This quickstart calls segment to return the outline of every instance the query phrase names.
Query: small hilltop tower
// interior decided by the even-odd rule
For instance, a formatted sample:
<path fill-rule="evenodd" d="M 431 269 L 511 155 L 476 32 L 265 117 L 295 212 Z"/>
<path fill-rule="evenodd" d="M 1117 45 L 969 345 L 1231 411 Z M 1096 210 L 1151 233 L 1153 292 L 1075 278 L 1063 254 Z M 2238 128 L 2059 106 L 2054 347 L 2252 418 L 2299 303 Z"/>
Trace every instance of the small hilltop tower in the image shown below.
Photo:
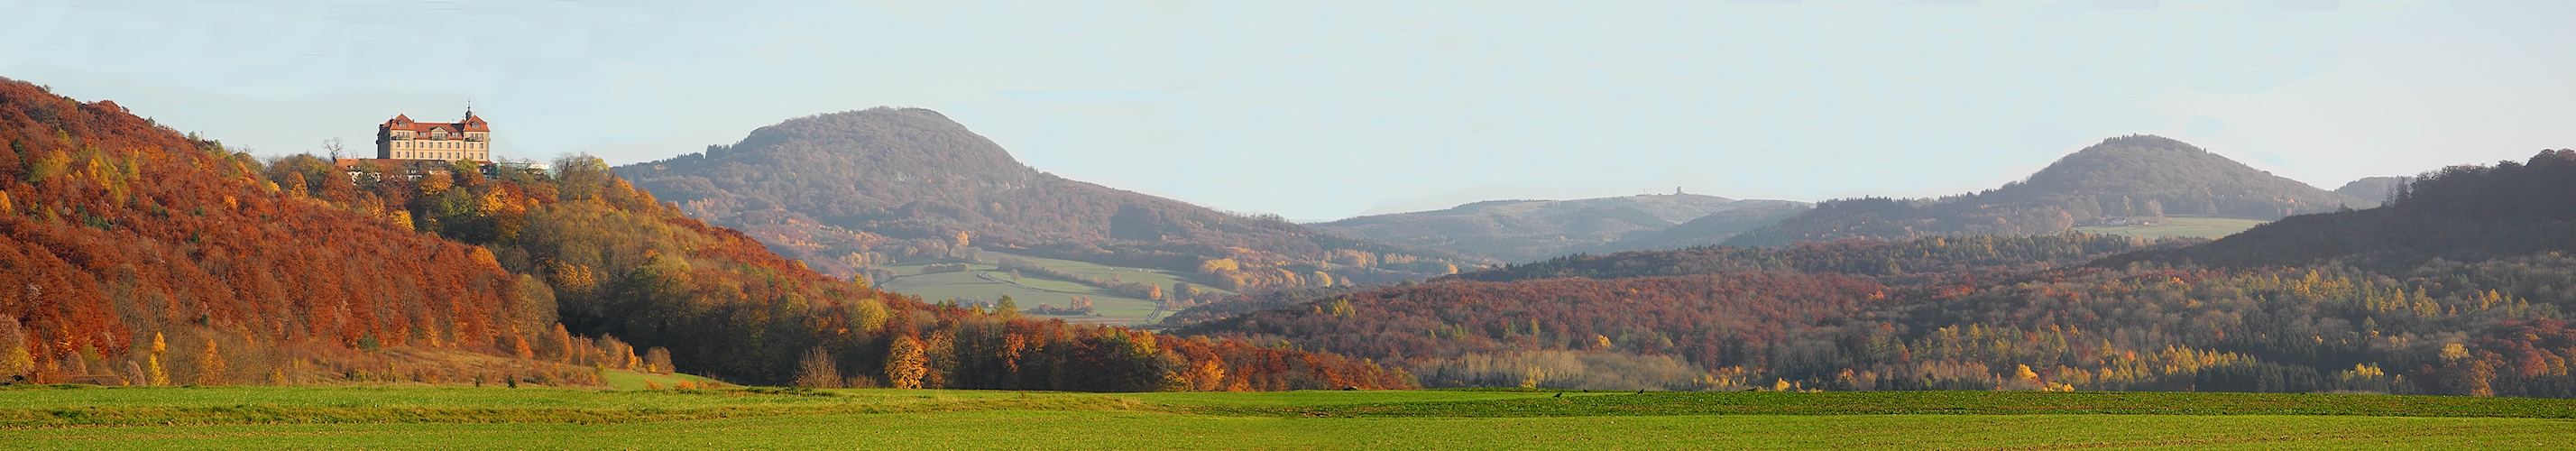
<path fill-rule="evenodd" d="M 491 163 L 490 130 L 487 122 L 475 115 L 469 107 L 461 121 L 450 123 L 418 122 L 400 114 L 380 125 L 377 137 L 378 159 L 404 160 L 436 160 L 445 161 L 468 160 L 480 163 Z"/>

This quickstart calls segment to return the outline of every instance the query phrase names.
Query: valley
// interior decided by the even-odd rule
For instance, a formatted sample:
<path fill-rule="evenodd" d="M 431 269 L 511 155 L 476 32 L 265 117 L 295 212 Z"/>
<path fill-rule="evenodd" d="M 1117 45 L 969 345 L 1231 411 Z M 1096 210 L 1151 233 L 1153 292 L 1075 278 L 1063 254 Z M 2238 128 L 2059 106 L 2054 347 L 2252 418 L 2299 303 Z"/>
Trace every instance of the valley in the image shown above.
<path fill-rule="evenodd" d="M 2174 238 L 2219 238 L 2234 234 L 2270 222 L 2253 219 L 2175 216 L 2152 218 L 2141 221 L 2124 221 L 2120 224 L 2092 225 L 2072 227 L 2072 232 L 2121 235 L 2147 239 Z"/>
<path fill-rule="evenodd" d="M 1088 301 L 1093 311 L 1090 315 L 1029 314 L 1034 317 L 1056 318 L 1076 323 L 1151 325 L 1164 313 L 1178 310 L 1178 306 L 1168 307 L 1161 301 L 1130 296 L 1110 289 L 1034 274 L 1018 274 L 983 260 L 934 259 L 907 262 L 886 266 L 895 277 L 876 282 L 879 287 L 932 300 L 957 300 L 964 303 L 988 305 L 1003 296 L 1010 296 L 1022 309 L 1035 309 L 1043 306 L 1072 307 L 1078 297 Z M 1178 284 L 1195 286 L 1213 296 L 1231 296 L 1235 293 L 1210 287 L 1188 274 L 1156 269 L 1119 267 L 1067 260 L 1025 256 L 987 250 L 978 252 L 983 259 L 1015 258 L 1030 261 L 1047 268 L 1098 278 L 1168 287 Z M 934 265 L 964 265 L 964 270 L 931 272 Z"/>
<path fill-rule="evenodd" d="M 268 2 L 0 2 L 0 125 L 0 449 L 1457 449 L 2576 449 L 2576 169 L 2574 85 L 2548 75 L 2574 70 L 2574 1 L 2173 1 L 1074 2 Z"/>
<path fill-rule="evenodd" d="M 1613 252 L 1623 250 L 1669 249 L 1686 246 L 1715 244 L 1735 234 L 1764 226 L 1812 207 L 1809 203 L 1777 200 L 1742 200 L 1677 192 L 1669 195 L 1648 195 L 1570 200 L 1501 200 L 1470 203 L 1443 210 L 1364 216 L 1314 224 L 1320 230 L 1357 237 L 1439 249 L 1499 261 L 1516 262 L 1540 259 L 1576 252 Z"/>

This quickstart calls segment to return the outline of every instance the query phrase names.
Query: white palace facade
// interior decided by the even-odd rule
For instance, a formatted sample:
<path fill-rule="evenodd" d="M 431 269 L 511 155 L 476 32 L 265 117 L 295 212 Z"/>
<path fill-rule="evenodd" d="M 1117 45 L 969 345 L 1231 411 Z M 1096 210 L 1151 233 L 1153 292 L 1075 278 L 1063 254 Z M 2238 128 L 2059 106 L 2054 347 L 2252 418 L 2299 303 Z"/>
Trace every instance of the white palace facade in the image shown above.
<path fill-rule="evenodd" d="M 468 110 L 463 120 L 451 123 L 417 122 L 401 114 L 380 125 L 377 140 L 377 159 L 400 160 L 438 160 L 445 161 L 468 160 L 480 163 L 491 163 L 491 137 L 488 123 Z"/>

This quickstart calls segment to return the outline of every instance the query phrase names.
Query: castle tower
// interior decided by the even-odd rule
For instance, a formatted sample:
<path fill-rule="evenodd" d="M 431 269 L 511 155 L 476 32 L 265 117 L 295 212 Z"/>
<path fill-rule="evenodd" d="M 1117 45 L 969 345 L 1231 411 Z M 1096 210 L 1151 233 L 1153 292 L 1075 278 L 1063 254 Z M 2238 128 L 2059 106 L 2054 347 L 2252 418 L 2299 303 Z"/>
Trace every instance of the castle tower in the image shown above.
<path fill-rule="evenodd" d="M 463 120 L 450 123 L 419 122 L 411 120 L 407 115 L 399 115 L 380 125 L 377 140 L 379 159 L 419 160 L 438 160 L 445 161 L 468 160 L 480 163 L 489 163 L 491 150 L 489 124 L 474 114 L 469 107 Z"/>

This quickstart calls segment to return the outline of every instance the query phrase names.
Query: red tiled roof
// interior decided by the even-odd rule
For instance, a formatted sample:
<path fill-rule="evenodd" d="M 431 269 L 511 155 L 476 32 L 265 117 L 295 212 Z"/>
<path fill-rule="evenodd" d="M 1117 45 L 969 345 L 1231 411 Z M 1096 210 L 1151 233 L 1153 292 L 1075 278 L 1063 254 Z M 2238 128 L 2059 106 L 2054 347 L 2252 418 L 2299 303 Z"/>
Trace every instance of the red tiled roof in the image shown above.
<path fill-rule="evenodd" d="M 434 129 L 445 129 L 451 132 L 489 132 L 488 123 L 479 117 L 469 114 L 463 121 L 454 123 L 416 122 L 412 121 L 405 115 L 399 115 L 383 124 L 382 128 L 388 131 L 401 130 L 413 131 L 424 135 Z"/>
<path fill-rule="evenodd" d="M 424 165 L 434 170 L 442 170 L 453 161 L 437 159 L 404 159 L 343 158 L 334 160 L 334 167 L 343 171 L 356 171 L 362 166 L 374 166 L 376 170 L 389 172 L 402 170 L 405 166 L 417 166 Z"/>

